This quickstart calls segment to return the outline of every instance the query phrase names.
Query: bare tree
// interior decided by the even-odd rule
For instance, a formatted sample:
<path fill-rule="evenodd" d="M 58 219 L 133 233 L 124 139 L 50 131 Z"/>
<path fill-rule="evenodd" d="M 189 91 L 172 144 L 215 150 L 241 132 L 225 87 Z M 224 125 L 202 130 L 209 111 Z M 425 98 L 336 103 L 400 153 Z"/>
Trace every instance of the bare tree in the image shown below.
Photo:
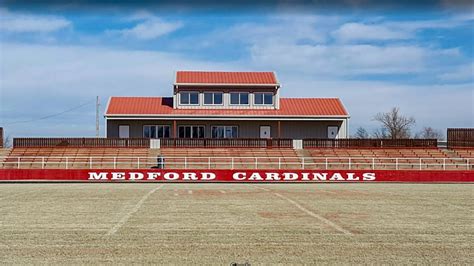
<path fill-rule="evenodd" d="M 8 137 L 4 138 L 3 143 L 3 148 L 10 148 L 11 144 L 11 140 L 10 136 L 6 136 Z"/>
<path fill-rule="evenodd" d="M 415 135 L 415 138 L 426 139 L 433 139 L 444 140 L 444 135 L 441 130 L 438 130 L 431 127 L 425 127 Z"/>
<path fill-rule="evenodd" d="M 410 138 L 410 132 L 411 128 L 415 123 L 415 119 L 412 117 L 407 117 L 401 114 L 398 107 L 393 107 L 390 111 L 383 113 L 379 113 L 372 119 L 382 124 L 382 129 L 385 129 L 387 138 L 393 139 Z"/>
<path fill-rule="evenodd" d="M 372 134 L 373 138 L 378 139 L 386 139 L 391 138 L 388 135 L 386 128 L 382 128 L 374 130 Z"/>
<path fill-rule="evenodd" d="M 359 127 L 356 132 L 354 136 L 353 137 L 357 139 L 365 139 L 369 138 L 369 134 L 365 128 L 361 127 Z"/>

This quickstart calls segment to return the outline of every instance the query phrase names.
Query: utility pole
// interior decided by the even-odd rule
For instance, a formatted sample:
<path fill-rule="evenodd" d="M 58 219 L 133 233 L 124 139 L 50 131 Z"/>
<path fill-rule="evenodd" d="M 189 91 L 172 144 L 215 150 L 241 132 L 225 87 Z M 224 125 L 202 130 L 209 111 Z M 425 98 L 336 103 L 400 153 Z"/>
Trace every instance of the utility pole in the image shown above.
<path fill-rule="evenodd" d="M 97 96 L 96 99 L 96 136 L 98 139 L 99 135 L 99 130 L 100 132 L 99 123 L 99 107 L 100 105 L 99 100 L 99 96 Z"/>

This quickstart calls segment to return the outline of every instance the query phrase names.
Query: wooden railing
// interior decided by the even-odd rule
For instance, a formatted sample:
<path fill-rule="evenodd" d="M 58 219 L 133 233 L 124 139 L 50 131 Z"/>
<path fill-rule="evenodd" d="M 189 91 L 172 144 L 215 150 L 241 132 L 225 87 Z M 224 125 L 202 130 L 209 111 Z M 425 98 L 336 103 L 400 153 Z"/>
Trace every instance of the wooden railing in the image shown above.
<path fill-rule="evenodd" d="M 304 139 L 303 142 L 303 148 L 392 148 L 418 148 L 416 147 L 425 148 L 437 148 L 437 139 Z"/>
<path fill-rule="evenodd" d="M 292 139 L 162 139 L 160 140 L 162 148 L 170 147 L 177 148 L 182 147 L 184 148 L 189 147 L 212 148 L 220 148 L 218 147 L 227 148 L 269 148 L 273 147 L 280 148 L 292 148 Z"/>
<path fill-rule="evenodd" d="M 468 148 L 470 147 L 474 147 L 474 128 L 449 128 L 447 131 L 447 144 L 448 148 L 459 147 L 464 147 Z"/>
<path fill-rule="evenodd" d="M 131 139 L 109 138 L 13 138 L 13 145 L 15 148 L 22 147 L 137 147 L 150 148 L 150 140 L 142 138 L 138 139 Z"/>

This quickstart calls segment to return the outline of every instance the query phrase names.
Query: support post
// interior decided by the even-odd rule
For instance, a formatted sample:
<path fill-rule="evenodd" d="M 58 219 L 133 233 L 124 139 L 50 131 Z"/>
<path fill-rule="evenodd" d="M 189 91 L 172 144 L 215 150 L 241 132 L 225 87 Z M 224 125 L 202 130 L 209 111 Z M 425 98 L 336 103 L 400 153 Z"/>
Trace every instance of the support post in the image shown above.
<path fill-rule="evenodd" d="M 177 125 L 176 120 L 173 120 L 173 138 L 176 139 L 177 137 Z"/>
<path fill-rule="evenodd" d="M 281 139 L 281 122 L 279 119 L 278 124 L 278 139 Z"/>

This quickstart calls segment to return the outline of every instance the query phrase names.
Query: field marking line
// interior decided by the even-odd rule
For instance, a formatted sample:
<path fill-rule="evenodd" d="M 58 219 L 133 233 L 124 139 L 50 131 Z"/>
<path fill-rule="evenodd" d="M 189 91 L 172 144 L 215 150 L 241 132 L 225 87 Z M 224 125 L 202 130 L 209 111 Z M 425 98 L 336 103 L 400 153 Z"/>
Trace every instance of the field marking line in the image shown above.
<path fill-rule="evenodd" d="M 226 191 L 222 190 L 218 190 L 221 192 L 219 193 L 226 194 Z"/>
<path fill-rule="evenodd" d="M 161 184 L 153 189 L 143 196 L 137 204 L 127 213 L 110 229 L 108 231 L 106 234 L 107 236 L 115 234 L 128 220 L 133 214 L 137 212 L 150 195 L 151 195 L 156 191 L 160 189 L 165 185 Z"/>
<path fill-rule="evenodd" d="M 253 187 L 264 190 L 264 191 L 271 192 L 278 197 L 287 201 L 292 204 L 299 209 L 310 216 L 317 219 L 322 222 L 326 224 L 340 232 L 347 235 L 353 235 L 351 232 L 343 228 L 330 220 L 323 217 L 307 209 L 295 201 L 285 196 L 280 194 L 281 193 L 274 192 L 269 189 L 252 185 L 251 186 Z"/>

